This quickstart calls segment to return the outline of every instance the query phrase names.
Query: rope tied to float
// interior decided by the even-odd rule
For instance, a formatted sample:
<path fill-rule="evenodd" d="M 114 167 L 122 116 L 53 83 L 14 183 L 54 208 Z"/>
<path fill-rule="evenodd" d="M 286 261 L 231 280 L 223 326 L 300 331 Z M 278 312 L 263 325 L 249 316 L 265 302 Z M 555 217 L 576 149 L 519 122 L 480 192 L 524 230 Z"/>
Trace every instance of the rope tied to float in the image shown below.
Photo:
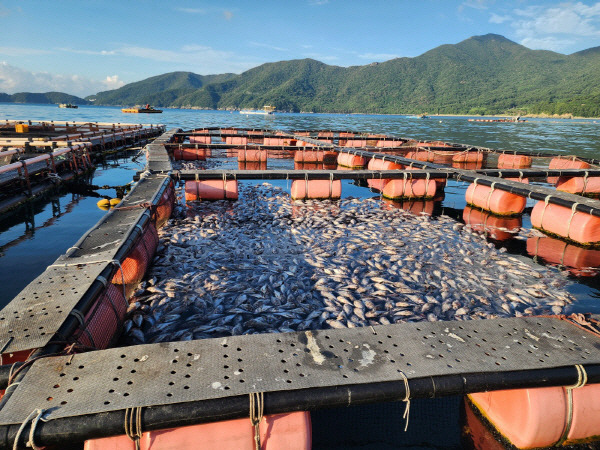
<path fill-rule="evenodd" d="M 259 425 L 263 418 L 264 408 L 264 392 L 253 392 L 249 394 L 249 411 L 250 419 L 251 423 L 254 428 L 254 433 L 255 449 L 260 450 L 261 446 L 260 437 L 260 430 Z"/>
<path fill-rule="evenodd" d="M 142 407 L 138 406 L 138 407 L 127 408 L 125 411 L 125 415 L 124 424 L 125 433 L 135 444 L 136 450 L 140 450 L 140 440 L 143 434 L 142 428 L 141 415 L 142 411 Z"/>
<path fill-rule="evenodd" d="M 404 413 L 402 417 L 405 421 L 404 433 L 408 428 L 409 421 L 410 407 L 410 388 L 407 376 L 405 375 L 403 371 L 399 370 L 399 372 L 403 380 L 405 389 L 405 397 L 402 401 L 406 404 Z"/>
<path fill-rule="evenodd" d="M 73 315 L 78 321 L 79 322 L 81 331 L 86 334 L 90 341 L 92 345 L 91 346 L 95 349 L 97 349 L 97 346 L 93 337 L 93 336 L 87 327 L 88 323 L 86 323 L 84 315 L 79 310 L 75 309 L 73 309 L 69 314 L 69 315 Z"/>
<path fill-rule="evenodd" d="M 565 389 L 567 396 L 567 417 L 565 427 L 562 434 L 557 443 L 558 445 L 562 445 L 566 441 L 571 430 L 572 425 L 573 421 L 573 390 L 583 387 L 587 384 L 588 378 L 587 372 L 582 364 L 577 364 L 574 366 L 577 372 L 577 379 L 576 383 L 570 386 L 566 386 Z"/>
<path fill-rule="evenodd" d="M 570 238 L 570 229 L 572 221 L 573 218 L 576 212 L 576 209 L 578 205 L 578 203 L 573 203 L 572 207 L 571 208 L 571 215 L 568 221 L 567 226 L 567 238 Z"/>
<path fill-rule="evenodd" d="M 490 188 L 490 190 L 487 197 L 486 204 L 486 209 L 489 210 L 490 210 L 490 204 L 491 198 L 494 192 L 495 188 L 496 182 L 492 182 Z"/>
<path fill-rule="evenodd" d="M 544 227 L 543 222 L 544 217 L 551 195 L 547 195 L 544 200 L 544 206 L 540 220 L 540 227 L 542 228 Z"/>
<path fill-rule="evenodd" d="M 334 179 L 333 172 L 330 172 L 330 177 L 329 192 L 329 196 L 330 200 L 332 198 L 333 190 L 333 183 Z"/>
<path fill-rule="evenodd" d="M 35 431 L 38 424 L 40 420 L 45 421 L 42 416 L 46 410 L 40 408 L 35 410 L 31 412 L 21 425 L 16 434 L 13 444 L 13 450 L 17 450 L 19 447 L 19 442 L 21 435 L 25 428 L 28 422 L 31 421 L 31 426 L 28 439 L 26 446 L 34 449 L 35 450 L 41 450 L 46 447 L 40 447 L 35 444 L 34 437 Z"/>

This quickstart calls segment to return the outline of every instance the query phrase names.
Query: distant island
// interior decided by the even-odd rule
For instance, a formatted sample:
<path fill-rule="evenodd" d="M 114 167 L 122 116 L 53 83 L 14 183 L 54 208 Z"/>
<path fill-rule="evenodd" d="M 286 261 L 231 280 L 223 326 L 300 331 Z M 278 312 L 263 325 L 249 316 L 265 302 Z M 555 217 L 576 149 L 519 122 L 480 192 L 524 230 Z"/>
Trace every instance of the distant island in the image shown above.
<path fill-rule="evenodd" d="M 473 36 L 455 45 L 442 45 L 414 58 L 397 58 L 384 62 L 346 68 L 328 65 L 312 59 L 295 60 L 264 64 L 239 74 L 199 75 L 189 72 L 173 72 L 149 78 L 81 99 L 74 97 L 47 102 L 125 106 L 147 104 L 159 107 L 214 109 L 257 109 L 266 104 L 274 105 L 278 111 L 298 112 L 303 111 L 337 113 L 513 115 L 570 115 L 584 117 L 600 117 L 600 46 L 569 55 L 542 50 L 532 50 L 498 35 Z M 61 93 L 13 94 L 21 97 Z M 2 99 L 8 94 L 0 94 L 0 101 L 16 101 Z"/>
<path fill-rule="evenodd" d="M 63 103 L 77 105 L 86 105 L 91 104 L 91 102 L 82 98 L 64 93 L 58 92 L 36 93 L 23 92 L 21 93 L 16 93 L 11 95 L 4 93 L 0 93 L 0 102 L 11 103 L 26 103 L 49 104 L 58 104 Z"/>

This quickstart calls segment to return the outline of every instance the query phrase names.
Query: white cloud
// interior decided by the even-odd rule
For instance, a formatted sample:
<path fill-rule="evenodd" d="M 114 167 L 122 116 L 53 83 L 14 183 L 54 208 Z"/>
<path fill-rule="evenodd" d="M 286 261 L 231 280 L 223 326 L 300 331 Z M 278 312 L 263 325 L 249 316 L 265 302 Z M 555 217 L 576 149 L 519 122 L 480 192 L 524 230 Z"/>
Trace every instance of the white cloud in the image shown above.
<path fill-rule="evenodd" d="M 517 39 L 522 45 L 535 49 L 546 49 L 560 52 L 578 46 L 586 45 L 589 47 L 594 38 L 600 39 L 600 2 L 589 4 L 571 1 L 547 5 L 534 4 L 520 9 L 515 9 L 512 13 L 504 15 L 492 13 L 488 22 L 498 24 L 509 23 L 514 30 Z"/>
<path fill-rule="evenodd" d="M 321 6 L 329 3 L 329 0 L 309 0 L 309 2 L 308 3 L 313 6 Z"/>
<path fill-rule="evenodd" d="M 26 55 L 33 55 L 50 54 L 54 52 L 48 50 L 38 49 L 19 47 L 12 47 L 0 46 L 0 55 L 5 56 L 16 57 Z"/>
<path fill-rule="evenodd" d="M 501 16 L 497 14 L 493 13 L 491 14 L 489 21 L 490 23 L 501 24 L 510 20 L 512 18 L 511 17 L 507 15 Z"/>
<path fill-rule="evenodd" d="M 5 92 L 10 94 L 18 92 L 42 92 L 57 91 L 79 96 L 84 96 L 96 93 L 99 91 L 120 87 L 126 83 L 118 79 L 118 75 L 107 76 L 105 80 L 99 81 L 76 75 L 51 74 L 46 72 L 32 72 L 10 65 L 5 61 L 0 63 L 0 92 Z"/>
<path fill-rule="evenodd" d="M 115 50 L 115 55 L 123 55 L 167 63 L 172 63 L 183 64 L 193 70 L 202 73 L 213 74 L 219 71 L 224 72 L 234 72 L 238 73 L 247 70 L 260 64 L 260 62 L 246 60 L 232 52 L 215 50 L 210 47 L 193 44 L 182 46 L 179 50 L 167 50 L 136 46 L 125 46 Z"/>
<path fill-rule="evenodd" d="M 289 49 L 275 46 L 269 44 L 261 43 L 253 41 L 250 41 L 249 44 L 250 45 L 254 47 L 259 47 L 277 51 L 281 51 L 285 52 L 290 50 Z"/>
<path fill-rule="evenodd" d="M 466 0 L 460 5 L 459 10 L 465 9 L 463 8 L 466 7 L 483 10 L 484 9 L 488 9 L 490 3 L 494 3 L 494 0 Z"/>

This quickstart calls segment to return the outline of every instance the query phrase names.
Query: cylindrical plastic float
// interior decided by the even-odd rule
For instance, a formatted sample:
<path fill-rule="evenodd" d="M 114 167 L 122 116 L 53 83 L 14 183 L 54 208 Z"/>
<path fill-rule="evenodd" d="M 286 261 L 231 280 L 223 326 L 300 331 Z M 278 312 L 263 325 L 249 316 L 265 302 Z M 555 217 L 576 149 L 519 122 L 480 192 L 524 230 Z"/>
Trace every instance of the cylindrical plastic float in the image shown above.
<path fill-rule="evenodd" d="M 342 153 L 344 152 L 338 154 L 337 160 L 337 164 L 341 166 L 352 168 L 363 168 L 366 164 L 366 159 L 365 157 L 349 153 Z"/>
<path fill-rule="evenodd" d="M 595 197 L 600 195 L 600 177 L 559 177 L 556 183 L 556 189 L 560 191 L 576 194 L 581 194 Z"/>
<path fill-rule="evenodd" d="M 576 276 L 596 276 L 600 271 L 600 250 L 585 248 L 557 239 L 547 236 L 542 237 L 531 237 L 527 239 L 527 252 L 533 257 L 537 257 L 542 259 L 549 264 L 564 266 L 572 274 Z"/>
<path fill-rule="evenodd" d="M 213 180 L 185 181 L 185 195 L 186 201 L 217 200 L 238 200 L 238 184 L 237 180 L 230 180 L 217 179 Z"/>
<path fill-rule="evenodd" d="M 173 150 L 173 158 L 176 160 L 202 160 L 200 161 L 206 160 L 207 156 L 211 156 L 208 154 L 211 150 L 207 149 L 198 148 L 200 149 L 192 148 L 177 148 Z"/>
<path fill-rule="evenodd" d="M 325 151 L 321 149 L 309 150 L 302 149 L 296 151 L 294 158 L 295 162 L 313 163 L 322 162 L 329 162 L 334 163 L 337 157 L 337 153 L 332 151 Z"/>
<path fill-rule="evenodd" d="M 556 387 L 506 390 L 471 394 L 467 397 L 485 418 L 509 441 L 518 448 L 525 449 L 554 446 L 564 438 L 564 444 L 584 442 L 600 435 L 600 384 L 592 384 L 572 390 L 572 418 L 569 424 L 569 398 L 566 387 Z"/>
<path fill-rule="evenodd" d="M 498 168 L 510 169 L 511 168 L 527 168 L 531 167 L 532 163 L 532 157 L 525 155 L 520 155 L 504 153 L 498 156 Z"/>
<path fill-rule="evenodd" d="M 189 142 L 191 143 L 206 144 L 210 144 L 211 142 L 211 137 L 209 136 L 189 136 Z"/>
<path fill-rule="evenodd" d="M 452 158 L 452 162 L 467 163 L 482 163 L 484 155 L 483 152 L 473 151 L 463 151 L 465 152 L 456 153 Z"/>
<path fill-rule="evenodd" d="M 394 200 L 419 198 L 426 199 L 430 199 L 435 196 L 438 186 L 435 180 L 427 178 L 423 179 L 411 179 L 408 175 L 402 179 L 392 179 L 387 182 L 383 188 L 382 194 L 384 198 Z"/>
<path fill-rule="evenodd" d="M 466 170 L 478 170 L 483 168 L 483 162 L 457 162 L 453 161 L 452 163 L 452 167 L 454 168 Z"/>
<path fill-rule="evenodd" d="M 140 450 L 189 450 L 201 448 L 205 449 L 234 450 L 255 450 L 254 431 L 250 419 L 246 418 L 188 426 L 156 431 L 144 432 L 140 440 Z M 293 412 L 293 413 L 270 415 L 265 416 L 259 425 L 261 450 L 278 450 L 282 449 L 297 450 L 307 450 L 311 448 L 312 432 L 309 412 Z M 135 450 L 135 443 L 126 435 L 85 441 L 84 450 Z"/>
<path fill-rule="evenodd" d="M 463 209 L 463 221 L 475 231 L 483 233 L 498 241 L 508 240 L 514 237 L 519 231 L 522 224 L 522 220 L 521 216 L 503 217 L 494 215 L 489 212 L 468 206 Z"/>
<path fill-rule="evenodd" d="M 124 296 L 122 288 L 109 283 L 106 289 L 100 296 L 92 308 L 86 315 L 84 320 L 85 326 L 79 328 L 75 333 L 75 341 L 81 345 L 97 349 L 106 349 L 117 331 L 125 316 L 127 309 L 127 302 Z"/>
<path fill-rule="evenodd" d="M 408 152 L 406 155 L 406 158 L 425 162 L 433 162 L 435 156 L 433 152 L 425 149 L 418 149 L 420 150 Z"/>
<path fill-rule="evenodd" d="M 267 161 L 255 162 L 243 161 L 239 161 L 238 164 L 238 169 L 241 170 L 267 170 Z"/>
<path fill-rule="evenodd" d="M 248 149 L 244 148 L 242 149 L 238 149 L 237 155 L 238 161 L 257 162 L 266 162 L 268 157 L 267 150 L 261 149 Z"/>
<path fill-rule="evenodd" d="M 489 211 L 501 216 L 521 214 L 525 208 L 526 202 L 526 198 L 515 194 L 491 187 L 473 183 L 468 188 L 465 195 L 467 204 Z"/>
<path fill-rule="evenodd" d="M 345 147 L 350 147 L 354 148 L 365 147 L 367 146 L 367 140 L 365 139 L 350 139 L 352 140 L 347 140 L 345 144 Z"/>
<path fill-rule="evenodd" d="M 557 156 L 553 157 L 549 163 L 549 169 L 553 170 L 554 169 L 558 170 L 565 169 L 587 169 L 591 167 L 591 165 L 575 156 Z M 548 183 L 554 184 L 559 181 L 559 177 L 548 177 L 547 179 Z"/>
<path fill-rule="evenodd" d="M 292 199 L 337 199 L 341 198 L 341 180 L 293 180 L 291 187 L 291 195 Z"/>
<path fill-rule="evenodd" d="M 112 277 L 111 282 L 116 285 L 120 285 L 131 286 L 135 285 L 141 281 L 158 245 L 158 235 L 155 227 L 153 223 L 149 223 L 142 235 L 137 241 L 135 245 L 123 261 Z"/>
<path fill-rule="evenodd" d="M 384 147 L 391 148 L 389 147 L 395 148 L 402 147 L 406 141 L 402 140 L 380 140 L 378 141 L 377 142 L 376 147 Z"/>
<path fill-rule="evenodd" d="M 248 138 L 244 136 L 228 136 L 224 139 L 226 144 L 235 145 L 247 145 L 248 143 Z"/>
<path fill-rule="evenodd" d="M 161 228 L 167 221 L 170 217 L 172 212 L 173 206 L 175 199 L 175 191 L 171 182 L 167 188 L 166 188 L 157 205 L 155 211 L 153 218 L 157 229 Z"/>
<path fill-rule="evenodd" d="M 542 201 L 539 201 L 534 207 L 531 214 L 531 220 L 532 226 L 552 235 L 579 243 L 586 246 L 596 246 L 600 244 L 600 217 L 593 216 L 589 214 L 574 210 L 570 208 Z"/>
<path fill-rule="evenodd" d="M 367 167 L 368 170 L 402 170 L 405 166 L 388 160 L 373 158 L 369 160 Z M 368 179 L 367 182 L 369 188 L 381 191 L 383 190 L 385 186 L 390 180 L 388 179 L 374 178 L 376 179 Z"/>

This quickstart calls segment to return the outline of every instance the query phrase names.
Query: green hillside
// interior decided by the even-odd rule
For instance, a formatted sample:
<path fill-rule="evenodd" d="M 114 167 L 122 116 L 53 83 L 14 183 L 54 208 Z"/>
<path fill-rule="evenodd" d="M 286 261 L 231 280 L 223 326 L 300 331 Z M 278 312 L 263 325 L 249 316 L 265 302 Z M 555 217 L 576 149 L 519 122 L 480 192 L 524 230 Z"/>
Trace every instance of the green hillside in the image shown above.
<path fill-rule="evenodd" d="M 178 98 L 194 92 L 201 88 L 206 84 L 211 83 L 217 83 L 236 76 L 235 74 L 210 75 L 206 76 L 199 75 L 189 72 L 174 72 L 152 77 L 141 81 L 128 84 L 116 90 L 104 91 L 92 96 L 85 98 L 88 100 L 94 100 L 94 104 L 105 105 L 135 105 L 148 103 L 157 106 L 170 106 L 174 104 Z"/>
<path fill-rule="evenodd" d="M 187 72 L 173 72 L 126 85 L 117 90 L 101 92 L 87 99 L 95 98 L 95 104 L 110 105 L 129 105 L 149 103 L 156 106 L 193 107 L 220 109 L 259 108 L 266 104 L 274 105 L 278 110 L 289 111 L 388 113 L 501 114 L 507 113 L 570 114 L 582 116 L 600 116 L 600 48 L 594 48 L 569 55 L 529 49 L 498 35 L 474 36 L 455 45 L 443 45 L 414 58 L 397 58 L 386 62 L 346 68 L 328 65 L 311 59 L 285 61 L 264 64 L 238 75 L 232 74 L 202 76 Z"/>
<path fill-rule="evenodd" d="M 24 92 L 20 93 L 16 93 L 11 95 L 3 93 L 0 93 L 0 102 L 25 103 L 51 104 L 70 103 L 78 105 L 85 105 L 90 104 L 90 102 L 79 97 L 59 92 L 35 93 Z"/>

